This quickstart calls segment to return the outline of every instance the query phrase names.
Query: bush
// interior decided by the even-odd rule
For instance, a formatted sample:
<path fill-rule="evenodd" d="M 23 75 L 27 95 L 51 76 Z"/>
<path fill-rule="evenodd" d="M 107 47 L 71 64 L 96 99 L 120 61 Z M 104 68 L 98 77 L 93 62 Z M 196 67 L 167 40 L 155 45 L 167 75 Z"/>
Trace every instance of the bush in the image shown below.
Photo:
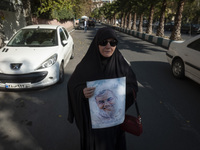
<path fill-rule="evenodd" d="M 62 9 L 60 10 L 53 10 L 51 15 L 53 19 L 62 20 L 70 20 L 74 18 L 74 15 L 72 10 Z"/>

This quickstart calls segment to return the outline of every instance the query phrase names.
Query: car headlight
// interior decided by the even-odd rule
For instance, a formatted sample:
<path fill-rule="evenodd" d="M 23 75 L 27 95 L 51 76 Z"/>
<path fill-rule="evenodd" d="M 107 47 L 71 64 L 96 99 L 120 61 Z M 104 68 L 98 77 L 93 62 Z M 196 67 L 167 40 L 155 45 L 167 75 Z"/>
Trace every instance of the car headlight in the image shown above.
<path fill-rule="evenodd" d="M 53 65 L 54 65 L 57 60 L 57 54 L 55 54 L 49 58 L 41 64 L 42 65 L 35 70 L 47 68 Z"/>

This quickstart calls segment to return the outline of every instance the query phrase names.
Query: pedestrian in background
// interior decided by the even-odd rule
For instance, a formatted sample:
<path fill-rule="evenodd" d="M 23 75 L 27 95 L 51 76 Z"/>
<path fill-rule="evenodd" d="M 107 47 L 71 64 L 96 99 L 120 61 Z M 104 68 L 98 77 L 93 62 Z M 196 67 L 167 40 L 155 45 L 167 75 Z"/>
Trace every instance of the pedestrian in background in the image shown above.
<path fill-rule="evenodd" d="M 106 128 L 96 129 L 92 129 L 90 113 L 89 102 L 89 98 L 93 96 L 96 87 L 88 88 L 86 86 L 86 81 L 93 81 L 103 79 L 110 79 L 115 78 L 126 77 L 126 110 L 133 104 L 137 94 L 138 88 L 136 77 L 130 65 L 120 52 L 117 47 L 118 40 L 115 32 L 112 28 L 105 27 L 98 30 L 85 56 L 77 66 L 75 70 L 69 80 L 67 85 L 68 89 L 68 111 L 69 109 L 68 117 L 68 122 L 73 123 L 74 119 L 80 133 L 81 150 L 126 150 L 125 132 L 120 129 L 120 125 L 110 127 Z"/>
<path fill-rule="evenodd" d="M 85 18 L 84 23 L 84 32 L 87 32 L 87 20 Z"/>

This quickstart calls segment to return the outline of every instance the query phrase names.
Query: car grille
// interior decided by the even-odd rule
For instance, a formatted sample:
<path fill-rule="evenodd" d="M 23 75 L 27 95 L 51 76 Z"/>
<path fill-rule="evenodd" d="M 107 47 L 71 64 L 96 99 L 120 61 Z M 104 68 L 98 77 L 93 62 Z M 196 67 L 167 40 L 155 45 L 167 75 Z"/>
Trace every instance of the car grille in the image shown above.
<path fill-rule="evenodd" d="M 46 71 L 42 71 L 44 72 L 38 72 L 27 74 L 18 74 L 20 75 L 16 74 L 18 75 L 4 74 L 0 73 L 0 83 L 34 83 L 39 82 L 44 79 L 47 76 L 48 72 Z"/>

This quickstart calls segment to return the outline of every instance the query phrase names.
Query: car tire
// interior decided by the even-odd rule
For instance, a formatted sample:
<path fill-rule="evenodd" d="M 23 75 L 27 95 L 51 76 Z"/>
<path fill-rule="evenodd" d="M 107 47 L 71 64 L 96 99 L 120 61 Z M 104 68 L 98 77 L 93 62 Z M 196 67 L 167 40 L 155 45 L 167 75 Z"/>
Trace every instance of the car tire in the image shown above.
<path fill-rule="evenodd" d="M 59 79 L 58 83 L 60 84 L 64 82 L 64 63 L 62 62 L 60 66 L 59 73 Z"/>
<path fill-rule="evenodd" d="M 177 78 L 181 79 L 184 78 L 185 74 L 184 76 L 184 64 L 182 60 L 178 58 L 179 59 L 175 59 L 172 64 L 172 72 L 174 77 Z"/>
<path fill-rule="evenodd" d="M 70 59 L 73 59 L 74 57 L 74 44 L 72 47 L 72 53 Z"/>

